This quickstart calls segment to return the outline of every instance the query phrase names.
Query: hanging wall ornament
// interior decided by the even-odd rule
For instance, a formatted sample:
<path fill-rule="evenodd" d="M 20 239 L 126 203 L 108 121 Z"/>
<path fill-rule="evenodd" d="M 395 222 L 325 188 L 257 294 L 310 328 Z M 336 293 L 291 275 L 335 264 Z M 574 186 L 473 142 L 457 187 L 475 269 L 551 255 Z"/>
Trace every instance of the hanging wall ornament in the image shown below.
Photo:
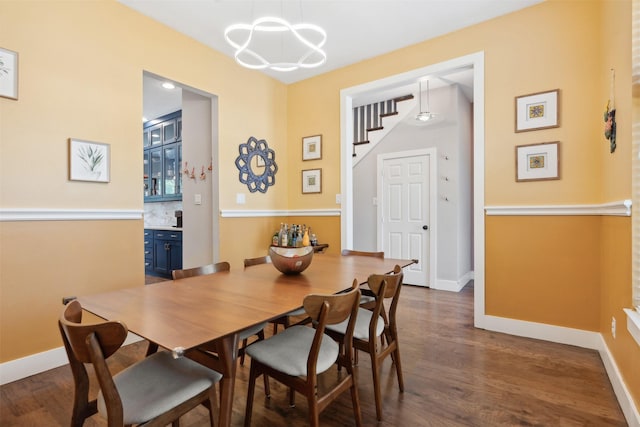
<path fill-rule="evenodd" d="M 616 122 L 615 115 L 616 113 L 614 101 L 615 77 L 615 70 L 611 68 L 611 85 L 610 98 L 607 104 L 606 109 L 604 115 L 604 120 L 605 124 L 604 129 L 604 134 L 605 138 L 609 141 L 610 145 L 610 153 L 614 153 L 616 148 Z"/>
<path fill-rule="evenodd" d="M 252 135 L 245 144 L 240 144 L 239 149 L 240 154 L 234 162 L 239 170 L 239 179 L 241 183 L 246 184 L 250 192 L 258 192 L 266 193 L 268 187 L 275 184 L 275 175 L 278 169 L 275 159 L 275 154 L 274 150 L 269 148 L 265 140 L 258 140 Z"/>

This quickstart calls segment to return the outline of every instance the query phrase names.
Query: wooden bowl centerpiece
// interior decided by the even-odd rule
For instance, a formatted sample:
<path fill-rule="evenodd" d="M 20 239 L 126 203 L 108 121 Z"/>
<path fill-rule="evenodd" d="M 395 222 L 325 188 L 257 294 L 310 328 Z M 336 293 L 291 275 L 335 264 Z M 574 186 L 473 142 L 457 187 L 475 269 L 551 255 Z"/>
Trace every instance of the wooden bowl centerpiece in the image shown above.
<path fill-rule="evenodd" d="M 314 249 L 312 246 L 300 247 L 283 247 L 271 246 L 269 252 L 273 264 L 278 270 L 284 274 L 298 274 L 305 270 L 310 264 L 313 257 Z"/>

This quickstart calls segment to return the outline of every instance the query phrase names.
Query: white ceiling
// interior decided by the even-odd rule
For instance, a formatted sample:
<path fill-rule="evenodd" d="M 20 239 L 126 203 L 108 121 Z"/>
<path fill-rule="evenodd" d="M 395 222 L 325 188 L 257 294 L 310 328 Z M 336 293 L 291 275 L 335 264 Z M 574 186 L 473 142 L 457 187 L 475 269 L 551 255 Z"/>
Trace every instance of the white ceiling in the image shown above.
<path fill-rule="evenodd" d="M 234 49 L 224 40 L 224 28 L 235 23 L 251 23 L 254 19 L 267 15 L 279 17 L 293 23 L 307 22 L 323 27 L 327 33 L 327 41 L 324 47 L 327 54 L 327 61 L 323 66 L 312 69 L 299 69 L 291 72 L 259 71 L 288 84 L 352 64 L 432 38 L 539 3 L 544 0 L 252 0 L 117 0 L 123 4 L 203 43 L 233 59 Z M 470 83 L 470 74 L 457 72 L 431 83 L 433 89 L 447 80 L 465 85 Z M 151 100 L 152 96 L 167 97 L 164 93 L 156 94 L 147 88 L 145 79 L 145 116 L 154 117 L 147 107 L 160 105 L 158 100 Z M 169 98 L 178 96 L 175 91 Z M 283 50 L 279 43 L 277 50 Z M 364 99 L 361 104 L 370 102 Z"/>

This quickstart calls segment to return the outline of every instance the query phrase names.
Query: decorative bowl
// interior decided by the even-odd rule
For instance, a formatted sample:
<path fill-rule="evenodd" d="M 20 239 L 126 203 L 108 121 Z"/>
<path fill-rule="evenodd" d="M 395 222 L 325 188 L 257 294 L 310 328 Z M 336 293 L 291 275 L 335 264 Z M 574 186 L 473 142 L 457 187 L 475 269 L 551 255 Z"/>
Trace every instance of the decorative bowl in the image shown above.
<path fill-rule="evenodd" d="M 269 252 L 272 263 L 278 270 L 284 274 L 298 274 L 305 270 L 310 264 L 313 257 L 314 249 L 312 246 L 302 247 L 281 247 L 271 246 Z"/>

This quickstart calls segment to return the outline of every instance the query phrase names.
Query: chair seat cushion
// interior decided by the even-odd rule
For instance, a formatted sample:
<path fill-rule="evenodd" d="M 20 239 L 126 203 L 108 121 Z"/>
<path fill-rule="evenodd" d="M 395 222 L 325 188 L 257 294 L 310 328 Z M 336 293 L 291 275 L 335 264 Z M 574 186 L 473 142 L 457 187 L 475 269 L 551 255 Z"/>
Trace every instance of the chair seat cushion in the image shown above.
<path fill-rule="evenodd" d="M 353 337 L 357 339 L 367 341 L 369 338 L 369 327 L 373 313 L 369 310 L 361 308 L 359 307 Z M 343 334 L 345 334 L 349 319 L 348 319 L 340 323 L 326 326 L 327 329 L 333 331 Z M 379 315 L 376 327 L 376 336 L 380 336 L 384 329 L 384 319 Z"/>
<path fill-rule="evenodd" d="M 288 316 L 301 316 L 306 314 L 306 312 L 304 308 L 298 308 L 300 309 L 293 310 L 285 314 Z"/>
<path fill-rule="evenodd" d="M 265 340 L 257 342 L 247 347 L 247 354 L 254 360 L 279 371 L 292 376 L 307 376 L 307 360 L 316 330 L 306 326 L 293 326 Z M 316 368 L 316 373 L 322 373 L 331 367 L 337 359 L 339 350 L 336 342 L 327 335 L 323 335 Z"/>
<path fill-rule="evenodd" d="M 170 352 L 160 351 L 132 365 L 114 376 L 114 381 L 122 402 L 124 415 L 124 424 L 139 424 L 152 419 L 185 401 L 210 387 L 222 378 L 221 374 L 205 367 L 185 357 L 174 359 Z M 103 395 L 101 390 L 97 398 L 99 411 L 102 416 L 108 417 Z"/>
<path fill-rule="evenodd" d="M 362 294 L 360 300 L 359 304 L 361 305 L 375 302 L 375 298 L 374 296 Z"/>
<path fill-rule="evenodd" d="M 264 322 L 257 325 L 248 328 L 243 330 L 238 333 L 239 339 L 241 341 L 245 339 L 255 335 L 265 328 L 267 326 L 267 322 Z"/>

